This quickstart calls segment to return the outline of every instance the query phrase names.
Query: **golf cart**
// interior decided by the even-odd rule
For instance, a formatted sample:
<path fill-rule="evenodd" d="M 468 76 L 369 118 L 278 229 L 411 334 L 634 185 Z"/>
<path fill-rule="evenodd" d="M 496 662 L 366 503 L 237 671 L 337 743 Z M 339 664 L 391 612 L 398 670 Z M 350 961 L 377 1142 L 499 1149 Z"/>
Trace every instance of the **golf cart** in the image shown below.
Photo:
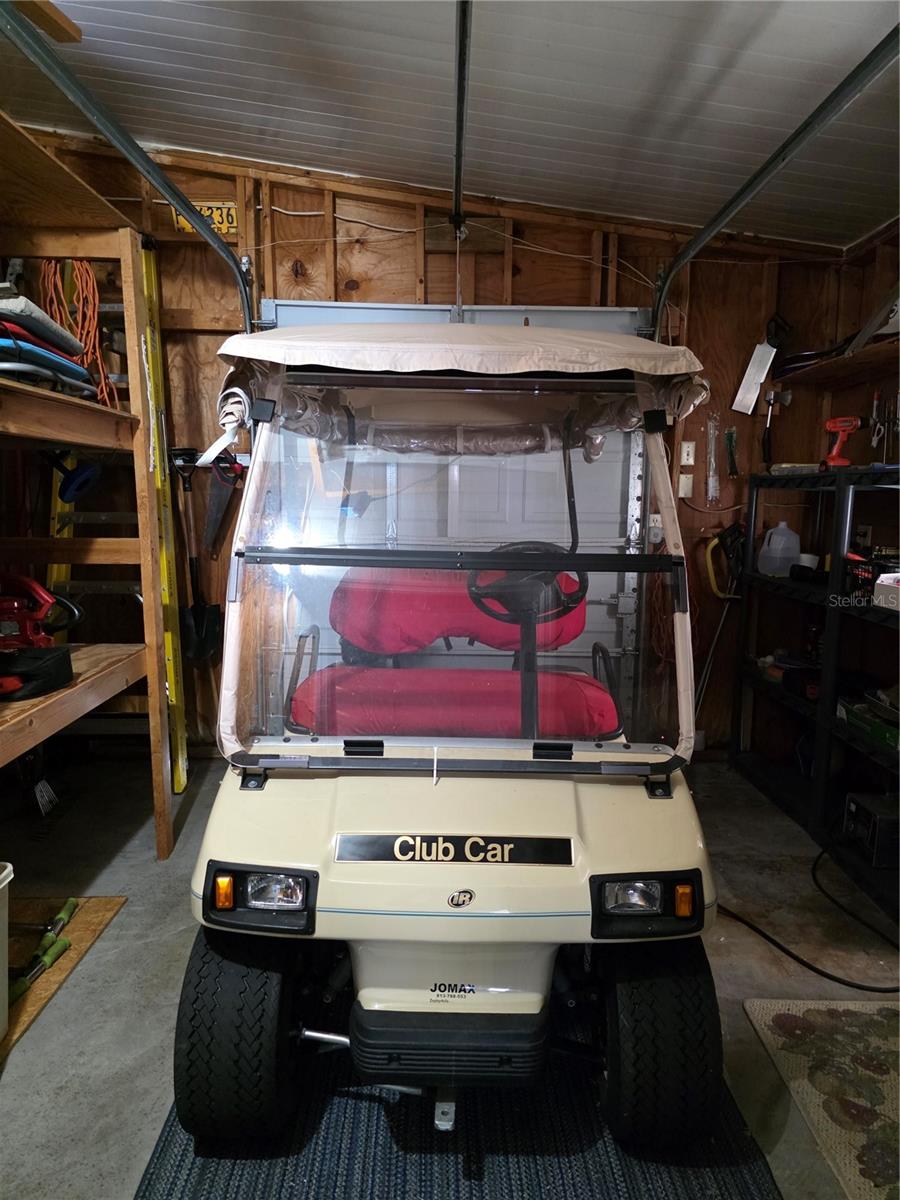
<path fill-rule="evenodd" d="M 721 1042 L 716 995 L 700 935 L 714 919 L 716 892 L 702 833 L 683 772 L 693 744 L 693 683 L 686 571 L 661 432 L 708 396 L 697 359 L 688 351 L 633 337 L 535 328 L 382 324 L 280 329 L 227 339 L 221 354 L 232 366 L 220 399 L 221 446 L 247 426 L 253 444 L 230 565 L 219 721 L 220 747 L 230 764 L 208 822 L 190 888 L 199 928 L 184 980 L 175 1042 L 175 1096 L 180 1123 L 199 1138 L 272 1137 L 304 1101 L 304 1064 L 314 1052 L 349 1052 L 359 1081 L 435 1092 L 437 1124 L 450 1127 L 458 1087 L 535 1084 L 548 1052 L 568 1050 L 596 1072 L 599 1103 L 613 1135 L 629 1144 L 671 1145 L 707 1129 L 720 1101 Z M 638 507 L 659 514 L 666 545 L 645 553 L 642 526 L 621 520 L 604 441 L 634 433 Z M 669 652 L 656 657 L 619 638 L 616 604 L 624 595 L 639 613 L 652 600 Z M 588 1034 L 566 1039 L 560 1031 L 575 1011 Z"/>

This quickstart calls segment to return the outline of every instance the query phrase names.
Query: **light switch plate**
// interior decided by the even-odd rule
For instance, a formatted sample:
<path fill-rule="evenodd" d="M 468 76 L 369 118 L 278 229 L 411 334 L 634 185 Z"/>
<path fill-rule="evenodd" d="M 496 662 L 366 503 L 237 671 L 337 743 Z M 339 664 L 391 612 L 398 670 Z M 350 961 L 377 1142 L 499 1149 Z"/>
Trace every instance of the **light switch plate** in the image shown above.
<path fill-rule="evenodd" d="M 695 453 L 696 443 L 693 441 L 683 441 L 681 444 L 681 449 L 680 466 L 693 466 L 695 463 Z"/>
<path fill-rule="evenodd" d="M 693 475 L 681 473 L 678 478 L 678 497 L 685 499 L 693 498 Z"/>

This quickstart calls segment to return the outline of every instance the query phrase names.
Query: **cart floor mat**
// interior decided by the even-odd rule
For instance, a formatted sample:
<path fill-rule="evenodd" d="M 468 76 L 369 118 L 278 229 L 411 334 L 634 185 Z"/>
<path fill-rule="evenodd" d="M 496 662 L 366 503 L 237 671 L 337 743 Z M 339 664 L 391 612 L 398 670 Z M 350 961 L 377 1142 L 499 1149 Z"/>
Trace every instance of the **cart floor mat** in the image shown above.
<path fill-rule="evenodd" d="M 185 1200 L 209 1196 L 221 1200 L 295 1200 L 330 1197 L 363 1200 L 655 1200 L 780 1200 L 765 1158 L 746 1127 L 730 1094 L 724 1094 L 719 1121 L 707 1140 L 679 1153 L 638 1157 L 618 1147 L 604 1127 L 596 1106 L 594 1083 L 584 1066 L 553 1057 L 542 1087 L 502 1090 L 475 1089 L 458 1094 L 456 1131 L 442 1134 L 433 1128 L 434 1100 L 355 1083 L 347 1054 L 337 1049 L 315 1058 L 301 1085 L 306 1104 L 294 1129 L 271 1147 L 235 1144 L 224 1148 L 196 1147 L 171 1110 L 138 1189 L 135 1200 Z"/>

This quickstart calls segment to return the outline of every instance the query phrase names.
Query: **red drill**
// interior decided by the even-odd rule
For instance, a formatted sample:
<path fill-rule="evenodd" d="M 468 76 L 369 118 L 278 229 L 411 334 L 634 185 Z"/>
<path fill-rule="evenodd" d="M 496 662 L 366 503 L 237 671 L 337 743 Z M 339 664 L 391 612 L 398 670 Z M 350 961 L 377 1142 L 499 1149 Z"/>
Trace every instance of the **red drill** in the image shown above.
<path fill-rule="evenodd" d="M 829 418 L 824 425 L 827 432 L 836 435 L 835 440 L 825 460 L 825 464 L 830 468 L 851 466 L 850 460 L 842 456 L 841 452 L 850 434 L 865 428 L 869 425 L 869 417 L 845 416 Z"/>

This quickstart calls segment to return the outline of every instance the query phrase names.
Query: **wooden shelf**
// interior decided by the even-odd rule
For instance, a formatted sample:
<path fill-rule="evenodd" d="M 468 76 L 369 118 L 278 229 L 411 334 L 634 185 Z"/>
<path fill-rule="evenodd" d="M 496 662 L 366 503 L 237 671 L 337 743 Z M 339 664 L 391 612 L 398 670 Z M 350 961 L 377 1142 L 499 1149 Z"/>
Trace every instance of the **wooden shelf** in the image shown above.
<path fill-rule="evenodd" d="M 875 343 L 871 343 L 852 355 L 847 355 L 826 359 L 778 378 L 779 384 L 789 386 L 794 384 L 813 385 L 824 389 L 848 387 L 874 377 L 880 372 L 887 373 L 897 368 L 900 342 L 896 337 Z"/>
<path fill-rule="evenodd" d="M 136 537 L 54 537 L 41 538 L 33 537 L 0 537 L 0 560 L 24 563 L 49 563 L 115 565 L 136 565 L 141 563 L 141 539 Z"/>
<path fill-rule="evenodd" d="M 164 595 L 160 560 L 165 522 L 164 432 L 151 390 L 162 385 L 163 366 L 154 347 L 148 352 L 157 318 L 157 271 L 151 254 L 145 257 L 140 236 L 131 221 L 5 115 L 0 112 L 0 226 L 7 255 L 112 261 L 120 272 L 129 411 L 121 412 L 60 392 L 0 378 L 0 441 L 8 446 L 10 440 L 128 453 L 134 476 L 137 536 L 117 539 L 98 537 L 4 539 L 0 552 L 21 562 L 140 564 L 143 628 L 142 646 L 100 645 L 75 649 L 76 680 L 71 686 L 33 702 L 0 702 L 0 764 L 19 755 L 145 676 L 157 856 L 166 859 L 174 846 L 173 785 L 170 721 L 178 740 L 178 781 L 183 788 L 187 767 L 180 686 L 170 691 L 167 681 L 168 662 L 175 673 L 178 655 L 177 610 L 174 574 Z"/>
<path fill-rule="evenodd" d="M 110 410 L 96 403 L 10 380 L 1 380 L 0 385 L 0 435 L 32 439 L 74 446 L 93 447 L 131 452 L 139 418 L 129 413 Z"/>
<path fill-rule="evenodd" d="M 144 645 L 103 643 L 92 645 L 75 645 L 71 646 L 74 681 L 66 687 L 36 698 L 19 702 L 7 701 L 0 704 L 0 767 L 13 760 L 143 677 L 146 672 Z"/>
<path fill-rule="evenodd" d="M 93 232 L 116 231 L 134 226 L 123 214 L 4 113 L 0 113 L 0 223 L 7 227 L 38 230 Z"/>

